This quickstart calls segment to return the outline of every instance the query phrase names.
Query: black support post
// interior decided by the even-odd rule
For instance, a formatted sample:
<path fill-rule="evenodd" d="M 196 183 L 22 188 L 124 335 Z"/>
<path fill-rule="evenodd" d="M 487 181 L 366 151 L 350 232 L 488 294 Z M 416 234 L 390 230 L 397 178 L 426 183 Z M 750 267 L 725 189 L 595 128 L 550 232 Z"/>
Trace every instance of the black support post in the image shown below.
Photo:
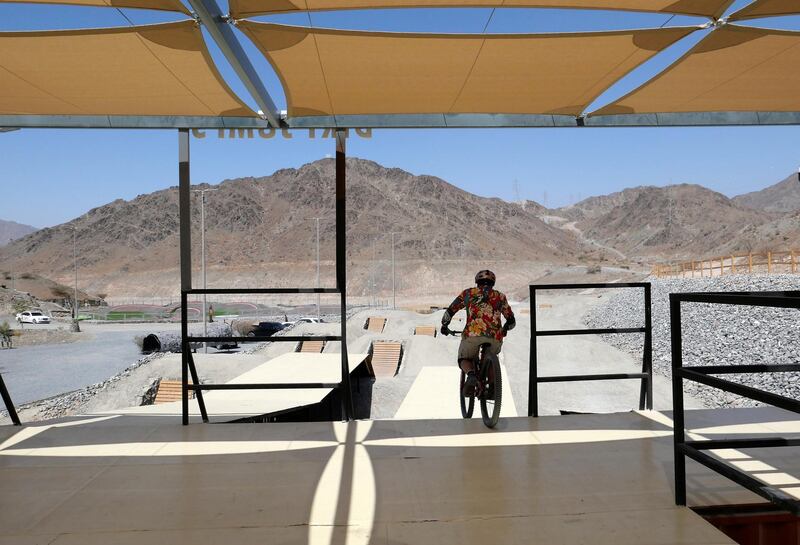
<path fill-rule="evenodd" d="M 346 295 L 346 134 L 346 130 L 336 130 L 336 155 L 335 161 L 336 183 L 336 276 L 337 288 L 340 293 L 341 315 L 341 375 L 340 393 L 342 408 L 342 420 L 349 420 L 354 417 L 354 413 L 346 337 L 347 318 Z"/>
<path fill-rule="evenodd" d="M 12 400 L 8 391 L 5 384 L 1 374 L 0 375 L 0 394 L 9 413 L 9 415 L 14 425 L 19 426 L 22 424 L 19 418 Z"/>
<path fill-rule="evenodd" d="M 651 287 L 649 283 L 644 290 L 645 326 L 645 334 L 643 352 L 643 367 L 642 372 L 648 376 L 642 384 L 642 389 L 640 395 L 640 410 L 645 408 L 649 410 L 653 410 L 653 388 L 652 365 L 652 318 Z"/>
<path fill-rule="evenodd" d="M 530 298 L 529 296 L 530 306 L 531 334 L 529 356 L 529 384 L 528 417 L 538 417 L 538 356 L 537 352 L 538 346 L 538 337 L 536 334 L 537 327 L 536 320 L 536 291 L 534 287 L 530 285 Z"/>
<path fill-rule="evenodd" d="M 182 367 L 181 371 L 182 381 L 182 424 L 187 426 L 189 422 L 188 407 L 188 363 L 189 353 L 187 303 L 187 290 L 192 289 L 191 255 L 190 190 L 190 155 L 189 151 L 190 136 L 189 129 L 179 129 L 179 229 L 181 288 L 181 355 Z"/>
<path fill-rule="evenodd" d="M 671 339 L 673 416 L 674 428 L 673 438 L 674 450 L 675 500 L 676 505 L 686 506 L 686 486 L 685 459 L 681 446 L 685 441 L 685 429 L 683 395 L 683 381 L 680 371 L 682 367 L 682 340 L 681 329 L 680 300 L 670 293 L 670 317 Z"/>

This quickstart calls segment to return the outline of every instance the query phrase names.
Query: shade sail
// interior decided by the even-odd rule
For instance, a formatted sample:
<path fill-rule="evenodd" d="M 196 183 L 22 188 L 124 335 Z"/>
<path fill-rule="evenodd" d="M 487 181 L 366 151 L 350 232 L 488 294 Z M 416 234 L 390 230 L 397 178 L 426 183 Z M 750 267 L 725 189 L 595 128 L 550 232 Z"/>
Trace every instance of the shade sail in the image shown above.
<path fill-rule="evenodd" d="M 174 23 L 109 29 L 30 32 L 0 32 L 0 114 L 79 115 L 109 115 L 252 116 L 256 115 L 231 92 L 214 67 L 199 29 L 193 20 Z"/>
<path fill-rule="evenodd" d="M 13 2 L 21 2 L 37 4 L 58 4 L 80 6 L 93 6 L 123 8 L 135 8 L 181 12 L 187 14 L 191 12 L 178 0 L 0 0 L 0 3 Z"/>
<path fill-rule="evenodd" d="M 615 114 L 743 111 L 764 112 L 800 112 L 800 94 L 797 90 L 800 85 L 800 32 L 794 32 L 725 25 L 712 32 L 666 71 L 630 94 L 597 111 L 592 115 Z"/>
<path fill-rule="evenodd" d="M 531 7 L 546 8 L 572 8 L 658 12 L 703 16 L 717 18 L 721 16 L 733 0 L 229 0 L 230 12 L 235 18 L 268 13 L 282 13 L 298 11 L 416 7 Z"/>
<path fill-rule="evenodd" d="M 644 61 L 696 29 L 690 28 L 672 28 L 598 33 L 499 35 L 454 35 L 363 32 L 316 29 L 241 21 L 238 27 L 252 39 L 276 69 L 286 93 L 290 116 L 459 113 L 501 113 L 577 115 L 611 84 Z"/>
<path fill-rule="evenodd" d="M 731 15 L 729 20 L 733 21 L 763 17 L 800 14 L 800 2 L 797 0 L 758 0 Z"/>

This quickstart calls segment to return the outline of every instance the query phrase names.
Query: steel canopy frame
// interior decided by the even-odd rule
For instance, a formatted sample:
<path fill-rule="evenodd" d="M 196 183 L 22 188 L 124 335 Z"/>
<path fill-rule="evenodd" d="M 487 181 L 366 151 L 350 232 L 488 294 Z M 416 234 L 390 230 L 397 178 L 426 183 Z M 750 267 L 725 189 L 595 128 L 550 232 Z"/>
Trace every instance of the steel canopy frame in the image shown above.
<path fill-rule="evenodd" d="M 13 128 L 85 128 L 122 129 L 252 129 L 287 128 L 331 129 L 360 128 L 385 129 L 471 128 L 604 128 L 758 126 L 800 125 L 800 112 L 699 112 L 683 113 L 627 114 L 577 117 L 560 115 L 524 114 L 398 114 L 303 117 L 289 118 L 282 115 L 273 126 L 268 120 L 255 117 L 171 116 L 129 116 L 23 115 L 0 115 L 0 127 Z"/>
<path fill-rule="evenodd" d="M 276 128 L 280 126 L 280 113 L 255 70 L 237 38 L 221 11 L 215 0 L 188 0 L 199 19 L 204 25 L 238 76 L 257 103 L 263 115 L 270 125 Z"/>

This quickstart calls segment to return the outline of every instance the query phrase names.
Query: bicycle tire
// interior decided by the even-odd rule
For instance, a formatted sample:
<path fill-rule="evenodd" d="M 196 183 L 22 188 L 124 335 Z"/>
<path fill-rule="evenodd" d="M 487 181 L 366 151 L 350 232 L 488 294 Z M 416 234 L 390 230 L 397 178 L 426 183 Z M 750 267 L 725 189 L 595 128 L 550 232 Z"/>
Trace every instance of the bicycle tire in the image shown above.
<path fill-rule="evenodd" d="M 489 354 L 486 358 L 482 367 L 482 382 L 485 386 L 483 394 L 480 400 L 481 412 L 484 424 L 489 428 L 495 427 L 499 420 L 502 398 L 502 379 L 500 365 L 497 356 Z M 489 383 L 488 377 L 493 373 L 494 379 L 493 395 L 490 399 L 487 395 Z"/>
<path fill-rule="evenodd" d="M 466 373 L 462 370 L 460 374 L 459 393 L 461 412 L 463 418 L 471 418 L 474 410 L 475 397 L 474 395 L 468 396 L 463 396 L 463 391 L 466 378 Z"/>

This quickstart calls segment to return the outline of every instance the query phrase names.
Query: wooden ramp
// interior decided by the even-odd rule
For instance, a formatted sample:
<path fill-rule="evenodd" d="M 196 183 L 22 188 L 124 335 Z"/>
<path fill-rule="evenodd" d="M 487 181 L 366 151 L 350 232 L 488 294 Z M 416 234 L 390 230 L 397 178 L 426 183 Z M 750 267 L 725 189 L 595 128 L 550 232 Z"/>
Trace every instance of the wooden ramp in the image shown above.
<path fill-rule="evenodd" d="M 480 419 L 365 421 L 181 426 L 179 419 L 109 414 L 101 417 L 75 417 L 20 427 L 0 426 L 0 504 L 0 543 L 72 545 L 207 544 L 380 545 L 416 544 L 457 545 L 735 545 L 732 540 L 687 507 L 675 507 L 672 472 L 674 450 L 670 415 L 649 410 L 612 414 L 503 418 L 495 429 L 487 430 Z M 729 409 L 688 412 L 689 433 L 753 437 L 800 432 L 797 415 L 770 409 Z M 699 464 L 688 461 L 690 506 L 755 503 L 763 500 Z M 787 483 L 800 474 L 800 457 L 779 449 L 753 449 L 748 456 L 720 450 L 717 454 L 751 465 L 751 474 Z M 784 485 L 787 494 L 797 494 L 796 485 Z"/>
<path fill-rule="evenodd" d="M 159 383 L 155 399 L 153 404 L 158 404 L 174 402 L 180 402 L 182 398 L 181 380 L 170 380 L 162 379 Z M 189 395 L 190 399 L 194 397 L 194 392 L 190 390 Z"/>
<path fill-rule="evenodd" d="M 414 335 L 429 336 L 436 337 L 437 330 L 435 326 L 430 326 L 426 325 L 424 326 L 416 326 L 414 331 Z"/>
<path fill-rule="evenodd" d="M 325 345 L 325 341 L 317 340 L 309 340 L 307 341 L 301 341 L 296 352 L 307 353 L 321 353 L 323 350 Z"/>
<path fill-rule="evenodd" d="M 399 342 L 383 341 L 374 341 L 372 347 L 372 352 L 370 361 L 374 377 L 381 378 L 393 377 L 398 371 L 402 354 L 402 344 Z"/>
<path fill-rule="evenodd" d="M 366 330 L 375 333 L 382 333 L 386 325 L 387 319 L 382 317 L 369 317 L 367 320 Z"/>

